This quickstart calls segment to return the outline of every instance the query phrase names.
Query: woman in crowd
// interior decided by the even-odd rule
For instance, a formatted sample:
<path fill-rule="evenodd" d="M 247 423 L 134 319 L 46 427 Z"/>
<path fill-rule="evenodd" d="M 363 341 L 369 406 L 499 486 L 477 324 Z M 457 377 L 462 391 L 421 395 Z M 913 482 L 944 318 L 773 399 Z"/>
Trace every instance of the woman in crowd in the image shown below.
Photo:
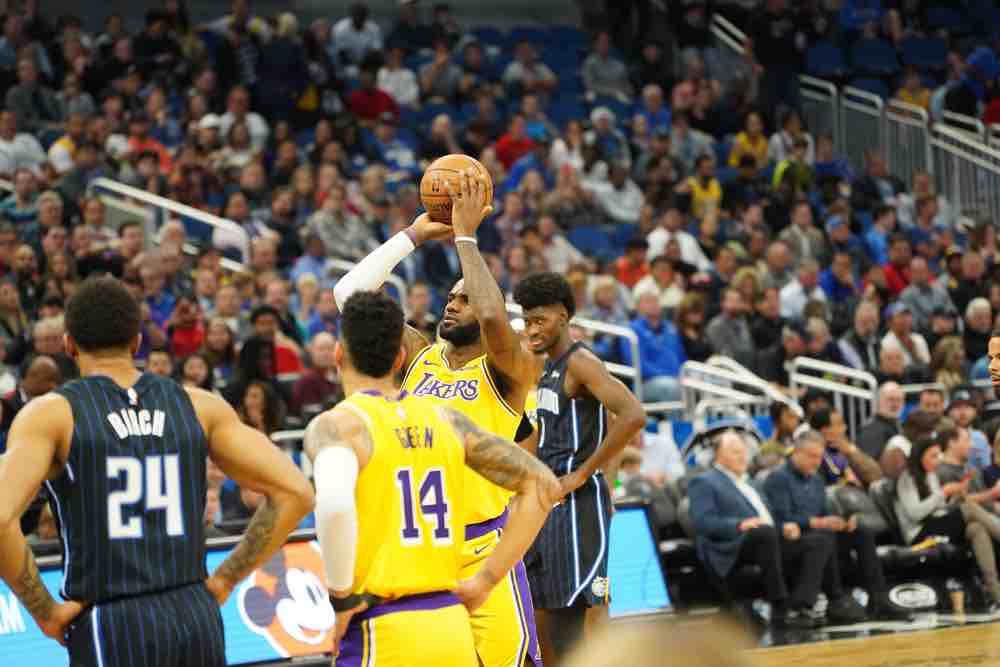
<path fill-rule="evenodd" d="M 284 407 L 271 385 L 261 381 L 253 381 L 247 385 L 240 402 L 238 412 L 241 419 L 244 423 L 266 434 L 270 434 L 280 429 L 284 418 Z"/>
<path fill-rule="evenodd" d="M 210 364 L 204 354 L 197 352 L 187 356 L 180 361 L 175 370 L 176 378 L 183 386 L 197 387 L 209 391 L 213 391 L 213 377 Z"/>
<path fill-rule="evenodd" d="M 691 291 L 679 303 L 674 314 L 674 323 L 681 337 L 685 352 L 688 360 L 704 362 L 713 354 L 711 347 L 704 337 L 706 303 L 703 295 Z"/>
<path fill-rule="evenodd" d="M 235 340 L 233 332 L 222 317 L 214 317 L 209 320 L 206 330 L 205 342 L 200 352 L 201 356 L 207 361 L 212 372 L 214 386 L 222 390 L 231 379 L 234 373 L 237 360 L 235 348 Z"/>

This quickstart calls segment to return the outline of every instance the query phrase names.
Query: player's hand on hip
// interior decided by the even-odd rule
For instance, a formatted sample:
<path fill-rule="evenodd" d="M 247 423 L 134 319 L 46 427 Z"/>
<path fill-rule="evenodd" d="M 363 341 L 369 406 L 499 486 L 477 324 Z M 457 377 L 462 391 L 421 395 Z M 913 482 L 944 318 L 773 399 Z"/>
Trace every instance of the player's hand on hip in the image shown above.
<path fill-rule="evenodd" d="M 349 610 L 335 612 L 335 632 L 333 638 L 333 645 L 332 649 L 333 663 L 335 664 L 337 656 L 339 655 L 341 642 L 347 631 L 350 622 L 353 616 L 368 609 L 368 603 L 364 601 Z"/>
<path fill-rule="evenodd" d="M 453 228 L 448 225 L 432 221 L 429 215 L 426 212 L 419 215 L 409 227 L 416 239 L 415 244 L 419 246 L 428 241 L 435 240 L 442 240 L 453 234 Z"/>
<path fill-rule="evenodd" d="M 455 591 L 456 595 L 470 613 L 473 612 L 484 604 L 488 597 L 493 587 L 490 583 L 487 578 L 478 573 L 471 578 L 460 581 Z"/>
<path fill-rule="evenodd" d="M 456 236 L 475 236 L 480 223 L 494 210 L 484 198 L 487 187 L 482 176 L 472 169 L 468 169 L 459 175 L 457 192 L 453 183 L 446 180 L 445 187 L 452 200 L 452 226 Z"/>
<path fill-rule="evenodd" d="M 46 636 L 57 641 L 64 646 L 66 645 L 66 637 L 69 627 L 74 620 L 84 611 L 85 607 L 82 603 L 75 601 L 68 601 L 56 605 L 53 609 L 48 619 L 43 622 L 39 622 L 39 626 Z"/>
<path fill-rule="evenodd" d="M 232 592 L 232 588 L 224 581 L 220 578 L 213 575 L 204 580 L 206 587 L 216 600 L 219 606 L 223 606 Z"/>

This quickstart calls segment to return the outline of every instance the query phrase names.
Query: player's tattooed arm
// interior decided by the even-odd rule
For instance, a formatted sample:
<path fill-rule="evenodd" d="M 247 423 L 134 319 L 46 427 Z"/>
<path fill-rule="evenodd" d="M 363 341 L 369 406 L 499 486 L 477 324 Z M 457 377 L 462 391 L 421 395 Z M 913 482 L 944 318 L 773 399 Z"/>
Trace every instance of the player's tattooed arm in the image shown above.
<path fill-rule="evenodd" d="M 253 571 L 272 542 L 280 510 L 280 504 L 265 498 L 248 525 L 243 538 L 227 559 L 219 567 L 213 575 L 222 579 L 233 588 Z"/>
<path fill-rule="evenodd" d="M 24 606 L 35 619 L 40 621 L 49 620 L 56 606 L 56 602 L 46 588 L 40 577 L 38 568 L 30 546 L 25 545 L 24 562 L 20 573 L 11 586 L 17 597 Z"/>
<path fill-rule="evenodd" d="M 501 487 L 520 493 L 534 492 L 541 506 L 551 508 L 560 498 L 560 487 L 552 472 L 541 462 L 511 442 L 481 429 L 462 413 L 449 408 L 440 408 L 458 434 L 465 447 L 467 465 L 485 478 Z"/>
<path fill-rule="evenodd" d="M 369 428 L 363 419 L 345 403 L 332 410 L 322 414 L 312 420 L 307 427 L 303 443 L 306 454 L 313 460 L 324 448 L 337 446 L 352 449 L 358 457 L 359 465 L 363 467 L 371 457 L 374 446 Z"/>

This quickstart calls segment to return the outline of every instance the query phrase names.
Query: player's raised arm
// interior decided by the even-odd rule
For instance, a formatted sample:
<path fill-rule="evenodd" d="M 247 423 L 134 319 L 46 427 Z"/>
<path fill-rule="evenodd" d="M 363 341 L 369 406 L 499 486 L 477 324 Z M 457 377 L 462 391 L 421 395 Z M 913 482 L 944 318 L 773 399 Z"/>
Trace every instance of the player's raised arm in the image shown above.
<path fill-rule="evenodd" d="M 591 456 L 583 462 L 578 469 L 560 479 L 564 494 L 570 493 L 584 484 L 597 470 L 605 468 L 645 426 L 646 416 L 641 404 L 627 387 L 619 380 L 611 376 L 603 362 L 588 350 L 579 350 L 571 356 L 568 363 L 568 372 L 574 384 L 582 388 L 596 398 L 615 418 L 610 420 L 606 436 Z"/>
<path fill-rule="evenodd" d="M 481 223 L 492 211 L 492 206 L 482 200 L 487 187 L 483 176 L 470 169 L 460 175 L 458 192 L 453 191 L 450 183 L 445 183 L 453 202 L 452 220 L 465 289 L 469 302 L 482 329 L 488 360 L 498 370 L 516 381 L 530 384 L 538 377 L 543 363 L 541 357 L 532 354 L 522 347 L 520 337 L 510 324 L 504 296 L 478 248 L 476 233 Z"/>
<path fill-rule="evenodd" d="M 6 453 L 0 457 L 0 575 L 47 636 L 63 643 L 67 626 L 84 608 L 79 602 L 57 603 L 42 582 L 34 556 L 21 530 L 20 519 L 43 482 L 52 477 L 62 468 L 62 446 L 66 444 L 72 418 L 69 403 L 59 395 L 51 394 L 28 402 L 15 418 L 8 435 Z"/>
<path fill-rule="evenodd" d="M 417 217 L 411 225 L 388 240 L 365 257 L 352 269 L 338 280 L 333 290 L 338 309 L 342 310 L 349 297 L 358 291 L 375 291 L 379 290 L 397 265 L 418 247 L 427 241 L 445 238 L 453 232 L 450 226 L 432 221 L 426 212 Z M 425 337 L 414 328 L 407 326 L 404 332 L 403 346 L 407 353 L 407 360 L 412 360 L 419 351 L 429 344 Z"/>
<path fill-rule="evenodd" d="M 469 609 L 473 610 L 482 604 L 492 589 L 524 555 L 543 525 L 551 509 L 561 496 L 561 490 L 557 479 L 545 465 L 509 441 L 480 429 L 468 418 L 458 411 L 448 408 L 439 408 L 456 431 L 464 445 L 466 465 L 495 484 L 517 493 L 510 505 L 507 523 L 500 540 L 477 574 L 460 584 L 458 594 Z"/>
<path fill-rule="evenodd" d="M 358 473 L 367 463 L 371 455 L 373 444 L 368 427 L 361 417 L 346 406 L 341 406 L 314 418 L 307 428 L 304 443 L 305 452 L 313 463 L 313 473 L 317 492 L 316 515 L 316 527 L 326 569 L 327 584 L 335 596 L 346 597 L 349 593 L 353 582 L 358 530 L 355 496 Z"/>
<path fill-rule="evenodd" d="M 240 486 L 264 495 L 265 499 L 252 518 L 241 541 L 210 577 L 207 585 L 221 605 L 239 582 L 278 551 L 304 516 L 313 510 L 315 499 L 311 484 L 293 462 L 262 433 L 243 424 L 235 412 L 226 402 L 214 395 L 199 389 L 187 389 L 205 430 L 211 459 Z"/>

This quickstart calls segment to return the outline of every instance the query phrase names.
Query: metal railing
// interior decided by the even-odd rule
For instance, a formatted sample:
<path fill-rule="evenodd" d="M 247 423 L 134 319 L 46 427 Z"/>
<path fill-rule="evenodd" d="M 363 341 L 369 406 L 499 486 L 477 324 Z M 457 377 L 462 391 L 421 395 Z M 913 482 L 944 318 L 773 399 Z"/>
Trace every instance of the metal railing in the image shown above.
<path fill-rule="evenodd" d="M 248 262 L 250 257 L 250 236 L 241 226 L 231 221 L 138 188 L 133 187 L 108 178 L 98 178 L 90 186 L 108 206 L 132 217 L 139 217 L 146 225 L 147 238 L 152 239 L 156 238 L 156 232 L 165 222 L 178 217 L 183 221 L 206 226 L 213 231 L 222 230 L 236 238 L 241 239 L 240 248 L 244 262 Z M 228 259 L 223 266 L 230 270 L 243 270 L 243 263 Z"/>
<path fill-rule="evenodd" d="M 958 214 L 971 216 L 995 222 L 1000 216 L 1000 149 L 991 148 L 962 130 L 938 124 L 934 128 L 931 141 L 934 156 L 935 174 L 939 191 L 948 199 Z"/>
<path fill-rule="evenodd" d="M 954 128 L 963 131 L 981 141 L 986 141 L 987 137 L 986 129 L 984 123 L 980 120 L 974 117 L 950 111 L 945 110 L 942 114 L 941 122 L 948 127 Z"/>
<path fill-rule="evenodd" d="M 844 417 L 850 438 L 854 441 L 861 427 L 875 415 L 878 383 L 873 374 L 850 367 L 801 356 L 791 360 L 790 384 L 792 389 L 813 388 L 830 394 L 834 407 Z"/>
<path fill-rule="evenodd" d="M 988 145 L 992 148 L 1000 148 L 1000 124 L 990 124 L 987 130 Z"/>
<path fill-rule="evenodd" d="M 797 407 L 796 403 L 765 380 L 747 370 L 736 362 L 723 357 L 713 357 L 708 363 L 688 361 L 682 365 L 679 377 L 681 386 L 684 411 L 688 415 L 694 415 L 700 405 L 720 416 L 728 414 L 727 408 L 739 407 L 752 416 L 768 416 L 771 403 L 780 402 Z"/>
<path fill-rule="evenodd" d="M 933 173 L 933 156 L 931 147 L 929 127 L 929 114 L 924 108 L 903 102 L 892 98 L 885 104 L 885 138 L 884 146 L 889 170 L 895 174 L 912 174 L 919 171 Z"/>
<path fill-rule="evenodd" d="M 846 85 L 840 93 L 840 126 L 845 129 L 842 138 L 842 149 L 850 162 L 856 169 L 863 169 L 865 162 L 865 155 L 869 150 L 882 146 L 880 142 L 884 135 L 883 118 L 884 102 L 878 95 Z"/>
<path fill-rule="evenodd" d="M 830 82 L 803 74 L 800 78 L 800 100 L 802 113 L 805 124 L 814 135 L 828 134 L 832 136 L 835 149 L 839 152 L 843 150 L 843 140 L 839 112 L 840 106 L 839 93 L 835 85 Z"/>

